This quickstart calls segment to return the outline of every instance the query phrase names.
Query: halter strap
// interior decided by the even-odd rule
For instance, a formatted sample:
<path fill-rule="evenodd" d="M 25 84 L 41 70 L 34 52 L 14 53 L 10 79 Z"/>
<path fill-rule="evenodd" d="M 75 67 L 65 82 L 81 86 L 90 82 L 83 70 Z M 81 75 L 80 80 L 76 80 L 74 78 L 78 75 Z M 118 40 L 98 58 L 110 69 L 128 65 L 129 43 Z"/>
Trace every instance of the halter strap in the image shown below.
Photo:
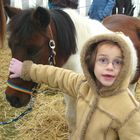
<path fill-rule="evenodd" d="M 31 95 L 33 91 L 33 90 L 26 89 L 22 87 L 15 85 L 12 83 L 11 84 L 8 80 L 7 84 L 9 87 L 13 89 L 27 94 Z"/>
<path fill-rule="evenodd" d="M 51 38 L 49 42 L 49 46 L 51 50 L 50 54 L 48 59 L 49 65 L 56 65 L 56 63 L 55 59 L 56 53 L 54 49 L 55 49 L 55 42 L 53 36 L 52 30 L 50 25 L 49 24 L 49 29 Z"/>
<path fill-rule="evenodd" d="M 53 35 L 53 33 L 50 25 L 49 24 L 50 35 L 52 40 L 54 40 Z"/>

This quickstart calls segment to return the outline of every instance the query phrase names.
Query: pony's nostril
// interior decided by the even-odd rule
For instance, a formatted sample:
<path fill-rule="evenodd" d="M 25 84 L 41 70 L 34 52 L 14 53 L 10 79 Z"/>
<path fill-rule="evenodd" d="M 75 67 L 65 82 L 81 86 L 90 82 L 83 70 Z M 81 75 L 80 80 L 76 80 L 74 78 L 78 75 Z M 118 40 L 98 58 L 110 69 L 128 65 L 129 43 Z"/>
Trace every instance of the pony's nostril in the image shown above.
<path fill-rule="evenodd" d="M 19 107 L 20 105 L 20 101 L 18 97 L 14 97 L 12 100 L 12 104 L 16 107 Z"/>
<path fill-rule="evenodd" d="M 8 97 L 7 99 L 10 103 L 10 105 L 17 108 L 21 107 L 20 99 L 17 97 L 13 97 L 9 99 Z"/>

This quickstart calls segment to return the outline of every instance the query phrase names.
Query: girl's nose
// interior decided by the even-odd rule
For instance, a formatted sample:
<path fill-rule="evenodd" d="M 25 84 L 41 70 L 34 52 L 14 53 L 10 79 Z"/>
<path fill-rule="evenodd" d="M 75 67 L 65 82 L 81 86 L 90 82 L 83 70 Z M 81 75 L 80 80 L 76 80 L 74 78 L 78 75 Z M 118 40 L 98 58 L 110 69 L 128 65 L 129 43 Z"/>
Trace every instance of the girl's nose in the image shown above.
<path fill-rule="evenodd" d="M 107 66 L 107 70 L 108 68 L 110 70 L 111 68 L 111 70 L 114 69 L 114 66 L 112 62 L 109 62 Z"/>

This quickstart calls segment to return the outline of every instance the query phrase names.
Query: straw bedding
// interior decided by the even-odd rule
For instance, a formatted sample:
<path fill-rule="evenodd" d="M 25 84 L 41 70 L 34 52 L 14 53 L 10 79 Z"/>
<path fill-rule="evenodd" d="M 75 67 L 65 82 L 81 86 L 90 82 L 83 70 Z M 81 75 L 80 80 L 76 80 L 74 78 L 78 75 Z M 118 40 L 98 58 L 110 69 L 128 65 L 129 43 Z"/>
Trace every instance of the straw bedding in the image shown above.
<path fill-rule="evenodd" d="M 0 140 L 52 140 L 67 140 L 68 138 L 68 127 L 67 122 L 65 118 L 65 106 L 63 101 L 63 97 L 61 93 L 57 91 L 58 92 L 52 91 L 57 94 L 50 96 L 52 95 L 41 94 L 37 95 L 34 108 L 32 112 L 28 114 L 23 118 L 18 121 L 8 125 L 0 125 Z M 9 119 L 17 116 L 26 109 L 26 107 L 18 109 L 12 108 L 6 100 L 4 94 L 3 94 L 6 87 L 6 82 L 8 74 L 8 67 L 11 57 L 11 53 L 6 44 L 5 48 L 1 49 L 0 52 L 0 122 L 9 120 Z M 136 97 L 140 102 L 140 80 L 137 85 L 136 93 Z M 41 91 L 45 91 L 46 90 L 46 86 L 44 85 L 41 87 Z"/>

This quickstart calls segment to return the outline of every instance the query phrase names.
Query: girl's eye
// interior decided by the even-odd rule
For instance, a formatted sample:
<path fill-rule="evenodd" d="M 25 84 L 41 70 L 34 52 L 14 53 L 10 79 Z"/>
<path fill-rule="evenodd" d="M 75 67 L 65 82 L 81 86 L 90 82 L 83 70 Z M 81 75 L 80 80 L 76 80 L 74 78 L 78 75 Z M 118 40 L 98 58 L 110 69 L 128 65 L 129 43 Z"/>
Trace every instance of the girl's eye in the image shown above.
<path fill-rule="evenodd" d="M 123 61 L 121 60 L 118 59 L 114 60 L 114 65 L 122 65 Z"/>
<path fill-rule="evenodd" d="M 108 63 L 108 59 L 106 58 L 99 58 L 98 60 L 99 62 L 104 64 Z"/>

